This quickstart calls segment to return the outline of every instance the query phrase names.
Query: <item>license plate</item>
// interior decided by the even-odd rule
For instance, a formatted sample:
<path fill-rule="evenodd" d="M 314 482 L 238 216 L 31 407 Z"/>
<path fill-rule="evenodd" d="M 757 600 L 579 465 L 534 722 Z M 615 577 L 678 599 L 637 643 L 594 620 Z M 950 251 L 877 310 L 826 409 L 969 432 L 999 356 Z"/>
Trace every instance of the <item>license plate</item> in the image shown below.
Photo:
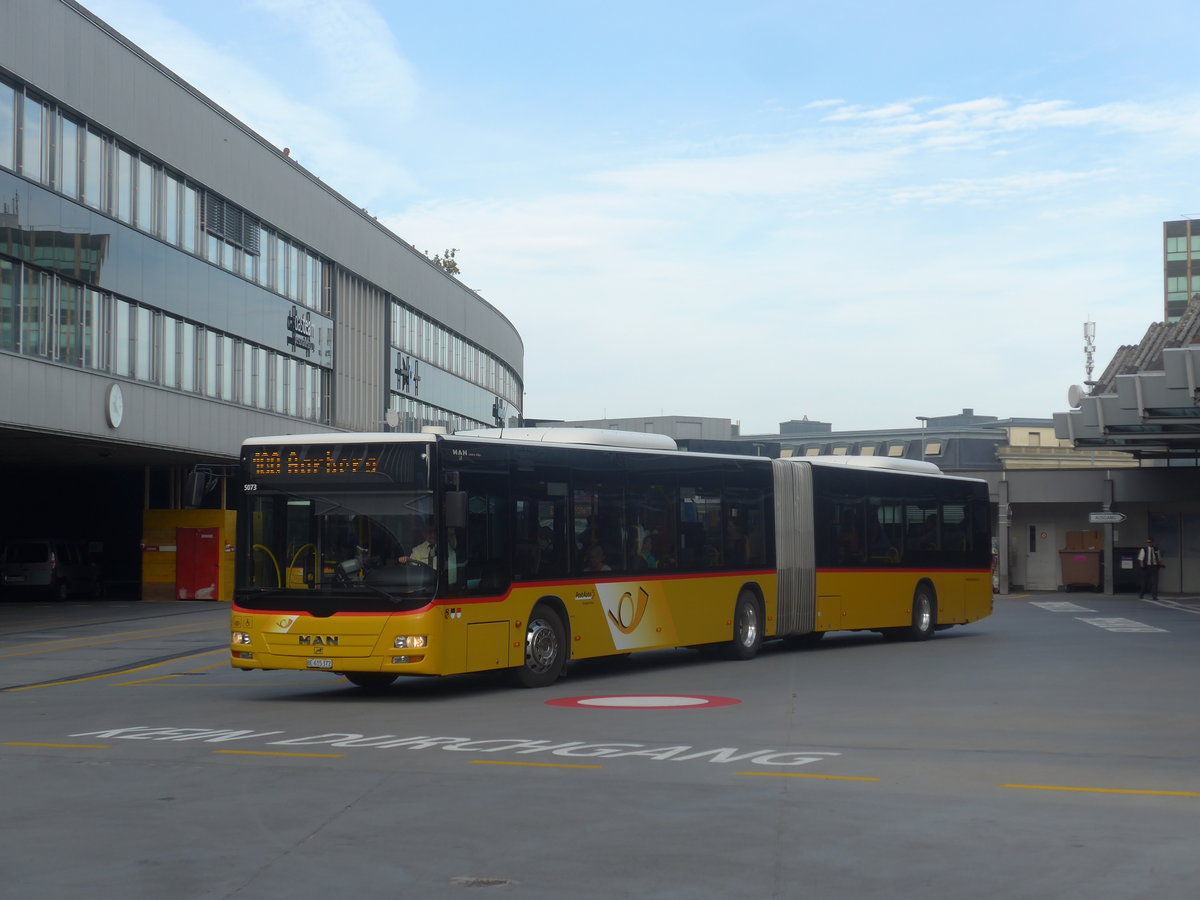
<path fill-rule="evenodd" d="M 310 658 L 305 661 L 308 668 L 325 669 L 332 669 L 333 665 L 333 660 L 328 658 Z"/>
<path fill-rule="evenodd" d="M 24 575 L 9 575 L 5 577 L 5 583 L 22 583 L 26 580 Z"/>

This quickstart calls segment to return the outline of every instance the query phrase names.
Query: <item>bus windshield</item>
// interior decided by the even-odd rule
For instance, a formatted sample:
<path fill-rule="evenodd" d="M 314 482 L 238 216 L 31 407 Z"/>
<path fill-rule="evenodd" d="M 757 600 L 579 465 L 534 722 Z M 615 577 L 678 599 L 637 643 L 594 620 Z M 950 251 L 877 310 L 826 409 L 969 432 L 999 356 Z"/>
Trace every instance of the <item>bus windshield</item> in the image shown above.
<path fill-rule="evenodd" d="M 430 486 L 427 447 L 423 444 L 348 443 L 258 444 L 244 448 L 245 501 L 239 523 L 238 593 L 245 605 L 266 610 L 307 609 L 319 614 L 348 611 L 406 608 L 422 605 L 433 597 L 437 581 L 435 501 Z"/>
<path fill-rule="evenodd" d="M 435 555 L 429 552 L 436 534 L 433 495 L 427 491 L 310 490 L 305 492 L 259 491 L 246 504 L 247 541 L 243 541 L 239 588 L 252 594 L 289 594 L 288 604 L 298 602 L 294 592 L 304 592 L 309 600 L 347 600 L 346 608 L 362 609 L 359 594 L 395 604 L 410 600 L 427 601 L 433 594 L 437 579 Z"/>

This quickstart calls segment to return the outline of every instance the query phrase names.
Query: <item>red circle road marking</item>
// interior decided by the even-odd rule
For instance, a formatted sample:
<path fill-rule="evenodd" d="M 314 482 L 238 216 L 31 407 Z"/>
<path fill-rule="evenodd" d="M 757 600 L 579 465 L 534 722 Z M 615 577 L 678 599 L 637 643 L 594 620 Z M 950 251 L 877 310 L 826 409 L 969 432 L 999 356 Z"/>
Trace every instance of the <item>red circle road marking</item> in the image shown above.
<path fill-rule="evenodd" d="M 580 708 L 627 709 L 651 709 L 655 710 L 707 708 L 740 704 L 741 701 L 733 698 L 695 695 L 608 695 L 604 696 L 572 697 L 546 701 L 546 705 Z"/>

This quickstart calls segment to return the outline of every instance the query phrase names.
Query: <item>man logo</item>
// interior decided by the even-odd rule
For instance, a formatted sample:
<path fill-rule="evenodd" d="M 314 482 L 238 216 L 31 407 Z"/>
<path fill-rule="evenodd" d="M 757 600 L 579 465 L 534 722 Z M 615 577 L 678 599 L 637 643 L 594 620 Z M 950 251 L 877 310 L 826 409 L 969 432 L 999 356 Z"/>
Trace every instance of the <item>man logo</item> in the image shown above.
<path fill-rule="evenodd" d="M 639 586 L 638 591 L 638 600 L 634 601 L 631 592 L 627 591 L 623 594 L 618 602 L 615 614 L 610 610 L 607 615 L 621 633 L 627 635 L 632 634 L 642 622 L 649 600 L 649 594 L 645 589 Z"/>
<path fill-rule="evenodd" d="M 319 636 L 300 635 L 297 642 L 302 646 L 337 646 L 340 639 L 336 636 Z"/>

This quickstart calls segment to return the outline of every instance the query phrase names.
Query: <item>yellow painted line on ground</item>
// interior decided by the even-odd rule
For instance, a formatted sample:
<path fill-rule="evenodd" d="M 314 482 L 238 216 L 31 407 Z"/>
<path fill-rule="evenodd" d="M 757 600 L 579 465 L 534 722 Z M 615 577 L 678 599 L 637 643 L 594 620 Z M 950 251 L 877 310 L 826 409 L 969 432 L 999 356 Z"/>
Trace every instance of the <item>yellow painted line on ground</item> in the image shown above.
<path fill-rule="evenodd" d="M 125 675 L 135 672 L 148 670 L 192 657 L 184 656 L 160 662 L 102 674 L 92 675 L 52 682 L 8 688 L 4 692 L 15 692 L 42 688 L 80 683 Z M 219 651 L 206 651 L 192 655 L 197 657 L 216 652 L 227 652 L 223 650 Z"/>
<path fill-rule="evenodd" d="M 472 760 L 471 764 L 486 765 L 532 767 L 540 767 L 574 769 L 602 769 L 604 766 L 596 765 L 572 764 L 559 764 L 536 762 L 501 761 L 491 760 Z"/>
<path fill-rule="evenodd" d="M 332 759 L 344 758 L 345 754 L 327 754 L 288 752 L 265 751 L 231 750 L 217 750 L 213 752 L 217 754 L 234 755 L 247 755 L 260 756 L 283 757 L 319 758 Z"/>
<path fill-rule="evenodd" d="M 1189 797 L 1200 797 L 1200 792 L 1127 789 L 1047 785 L 1001 784 L 1002 788 L 1030 790 L 1114 794 L 1156 796 Z"/>
<path fill-rule="evenodd" d="M 109 745 L 96 745 L 74 744 L 23 742 L 9 742 L 4 742 L 5 746 L 48 748 L 75 749 L 110 749 Z"/>
<path fill-rule="evenodd" d="M 796 778 L 851 781 L 878 782 L 880 778 L 873 777 L 843 776 L 823 774 L 807 773 L 765 772 L 746 771 L 733 773 L 739 775 L 750 776 Z"/>
<path fill-rule="evenodd" d="M 220 667 L 229 665 L 228 659 L 222 659 L 221 661 L 205 666 L 190 669 L 185 672 L 165 675 L 125 682 L 121 682 L 116 686 L 131 686 L 151 683 L 199 673 Z M 228 655 L 228 651 L 223 648 L 219 650 L 207 651 L 195 655 L 198 657 L 218 653 Z"/>
<path fill-rule="evenodd" d="M 137 631 L 120 632 L 95 636 L 87 638 L 67 639 L 52 642 L 25 649 L 11 649 L 0 650 L 0 658 L 13 658 L 44 654 L 73 649 L 121 643 L 159 637 L 167 637 L 209 631 L 218 626 L 212 625 L 202 626 L 148 629 Z"/>

